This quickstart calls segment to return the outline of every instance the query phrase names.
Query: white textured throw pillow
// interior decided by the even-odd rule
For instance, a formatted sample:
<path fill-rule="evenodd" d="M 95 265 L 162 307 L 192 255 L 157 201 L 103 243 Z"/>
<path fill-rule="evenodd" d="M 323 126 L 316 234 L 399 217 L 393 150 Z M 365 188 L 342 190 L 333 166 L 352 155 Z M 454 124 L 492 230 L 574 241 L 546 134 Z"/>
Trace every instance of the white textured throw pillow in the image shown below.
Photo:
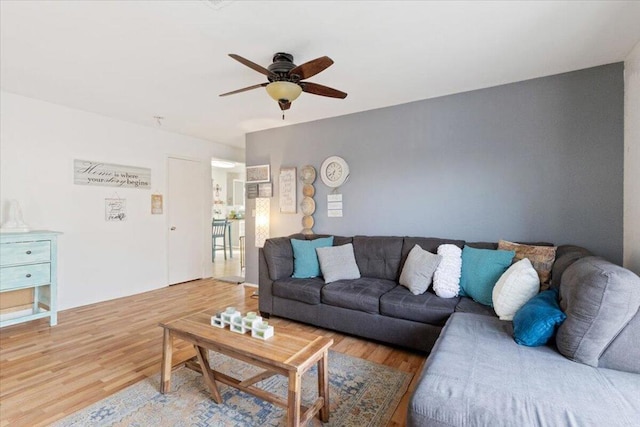
<path fill-rule="evenodd" d="M 339 280 L 356 279 L 361 277 L 359 269 L 356 263 L 353 247 L 351 243 L 339 246 L 325 247 L 316 249 L 320 266 L 326 284 Z"/>
<path fill-rule="evenodd" d="M 399 283 L 409 289 L 414 295 L 418 295 L 424 293 L 432 283 L 433 275 L 442 257 L 424 250 L 420 246 L 416 244 L 409 253 L 403 268 L 399 279 Z"/>
<path fill-rule="evenodd" d="M 460 282 L 462 262 L 462 250 L 454 244 L 444 244 L 439 246 L 437 252 L 442 258 L 434 274 L 433 283 L 433 288 L 437 296 L 444 298 L 452 298 L 458 296 L 460 288 L 459 284 Z"/>
<path fill-rule="evenodd" d="M 521 307 L 538 293 L 540 288 L 540 283 L 538 274 L 527 257 L 510 266 L 500 278 L 493 289 L 492 297 L 494 310 L 501 320 L 513 320 L 514 315 Z"/>

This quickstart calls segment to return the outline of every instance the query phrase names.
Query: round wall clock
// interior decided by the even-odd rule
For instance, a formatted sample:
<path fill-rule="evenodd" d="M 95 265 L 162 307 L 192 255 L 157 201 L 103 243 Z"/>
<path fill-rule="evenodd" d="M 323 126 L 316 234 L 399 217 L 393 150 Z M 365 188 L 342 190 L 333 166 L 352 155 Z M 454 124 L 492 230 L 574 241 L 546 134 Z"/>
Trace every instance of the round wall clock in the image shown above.
<path fill-rule="evenodd" d="M 338 156 L 330 156 L 323 163 L 320 170 L 322 182 L 329 187 L 339 187 L 346 181 L 349 175 L 349 169 L 348 165 L 344 159 Z"/>

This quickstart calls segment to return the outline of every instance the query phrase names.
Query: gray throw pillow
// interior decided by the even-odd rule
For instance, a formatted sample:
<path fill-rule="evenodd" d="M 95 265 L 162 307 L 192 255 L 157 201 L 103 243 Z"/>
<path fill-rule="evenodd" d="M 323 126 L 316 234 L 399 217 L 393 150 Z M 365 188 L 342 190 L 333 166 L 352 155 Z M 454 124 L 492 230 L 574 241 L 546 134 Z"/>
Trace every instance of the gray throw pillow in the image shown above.
<path fill-rule="evenodd" d="M 443 257 L 424 250 L 416 244 L 409 253 L 406 261 L 403 267 L 399 280 L 400 285 L 405 286 L 415 295 L 423 294 L 428 288 L 431 285 L 434 273 Z"/>
<path fill-rule="evenodd" d="M 572 360 L 595 367 L 599 365 L 600 357 L 640 308 L 640 278 L 631 271 L 600 258 L 591 256 L 579 259 L 564 271 L 560 288 L 560 306 L 567 316 L 563 324 L 559 327 L 556 338 L 556 344 L 560 353 Z"/>
<path fill-rule="evenodd" d="M 353 246 L 350 242 L 349 244 L 338 246 L 319 248 L 316 249 L 322 274 L 326 284 L 340 280 L 357 279 L 361 277 L 359 269 L 356 263 Z"/>

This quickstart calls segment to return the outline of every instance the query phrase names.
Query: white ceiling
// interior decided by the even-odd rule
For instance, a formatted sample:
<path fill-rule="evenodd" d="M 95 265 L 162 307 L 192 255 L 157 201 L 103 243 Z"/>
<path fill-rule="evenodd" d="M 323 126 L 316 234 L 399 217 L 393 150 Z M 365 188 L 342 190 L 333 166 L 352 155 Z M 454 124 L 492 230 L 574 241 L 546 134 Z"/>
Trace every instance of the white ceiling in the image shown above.
<path fill-rule="evenodd" d="M 242 147 L 247 132 L 346 114 L 621 61 L 640 39 L 640 1 L 542 2 L 256 1 L 5 1 L 0 1 L 0 83 L 3 90 L 150 126 L 157 126 L 154 116 L 164 116 L 162 129 Z M 283 122 L 277 105 L 262 88 L 220 99 L 218 94 L 266 81 L 265 77 L 226 56 L 234 52 L 266 67 L 276 51 L 293 53 L 296 65 L 327 54 L 336 64 L 308 80 L 348 92 L 345 101 L 303 94 L 287 113 Z"/>

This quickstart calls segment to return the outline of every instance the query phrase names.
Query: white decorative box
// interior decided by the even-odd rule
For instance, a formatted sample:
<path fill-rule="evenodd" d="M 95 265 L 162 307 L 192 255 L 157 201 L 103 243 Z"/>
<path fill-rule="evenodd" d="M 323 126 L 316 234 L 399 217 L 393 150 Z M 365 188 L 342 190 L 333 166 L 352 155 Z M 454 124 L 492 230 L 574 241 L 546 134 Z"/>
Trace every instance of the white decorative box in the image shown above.
<path fill-rule="evenodd" d="M 216 315 L 212 316 L 211 317 L 211 325 L 220 328 L 224 328 L 225 326 L 225 324 L 222 318 L 222 313 L 216 313 Z"/>
<path fill-rule="evenodd" d="M 221 313 L 223 322 L 230 325 L 236 318 L 241 318 L 242 316 L 240 312 L 236 310 L 232 307 L 228 307 L 225 311 Z"/>
<path fill-rule="evenodd" d="M 255 324 L 252 330 L 252 337 L 265 340 L 273 336 L 274 334 L 274 326 L 269 326 L 267 322 L 261 322 Z"/>
<path fill-rule="evenodd" d="M 244 334 L 249 330 L 244 326 L 242 317 L 239 316 L 234 318 L 230 324 L 230 330 L 233 332 Z"/>
<path fill-rule="evenodd" d="M 253 329 L 254 325 L 256 325 L 262 322 L 262 318 L 261 316 L 257 316 L 255 312 L 248 312 L 246 316 L 242 318 L 243 325 L 247 330 Z"/>

